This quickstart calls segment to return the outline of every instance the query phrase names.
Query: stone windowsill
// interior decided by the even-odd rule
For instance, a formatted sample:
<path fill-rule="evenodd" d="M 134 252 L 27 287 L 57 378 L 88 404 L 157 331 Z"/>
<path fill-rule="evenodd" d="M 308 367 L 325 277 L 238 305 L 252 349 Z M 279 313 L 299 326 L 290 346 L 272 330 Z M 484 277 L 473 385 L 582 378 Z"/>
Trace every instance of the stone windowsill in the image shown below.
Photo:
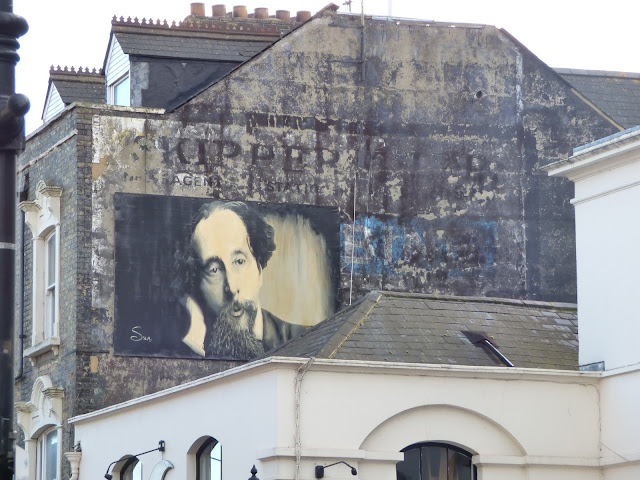
<path fill-rule="evenodd" d="M 29 358 L 34 366 L 36 363 L 38 358 L 45 354 L 49 352 L 53 352 L 57 356 L 59 351 L 60 341 L 60 337 L 54 336 L 43 340 L 37 344 L 32 346 L 25 349 L 23 356 Z"/>

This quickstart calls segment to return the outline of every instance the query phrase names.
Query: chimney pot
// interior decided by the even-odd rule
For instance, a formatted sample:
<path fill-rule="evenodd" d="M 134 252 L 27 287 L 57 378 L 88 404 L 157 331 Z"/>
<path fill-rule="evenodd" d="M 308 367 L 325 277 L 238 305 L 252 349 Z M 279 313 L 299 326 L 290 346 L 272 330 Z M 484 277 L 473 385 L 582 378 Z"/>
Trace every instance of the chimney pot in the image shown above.
<path fill-rule="evenodd" d="M 298 11 L 296 17 L 296 21 L 299 22 L 305 22 L 311 18 L 311 12 L 309 11 Z"/>
<path fill-rule="evenodd" d="M 290 12 L 287 10 L 277 10 L 276 13 L 276 18 L 282 20 L 290 20 Z"/>
<path fill-rule="evenodd" d="M 203 3 L 199 3 L 195 2 L 197 3 L 191 3 L 191 15 L 201 16 L 205 16 L 205 4 Z"/>
<path fill-rule="evenodd" d="M 254 13 L 254 18 L 259 19 L 269 19 L 268 8 L 264 8 L 260 7 L 261 8 L 255 8 Z"/>
<path fill-rule="evenodd" d="M 217 4 L 212 6 L 212 16 L 217 17 L 224 17 L 227 15 L 226 10 L 226 6 L 223 4 Z"/>
<path fill-rule="evenodd" d="M 248 16 L 247 11 L 247 7 L 242 5 L 237 5 L 233 7 L 233 17 L 236 18 L 247 18 Z"/>

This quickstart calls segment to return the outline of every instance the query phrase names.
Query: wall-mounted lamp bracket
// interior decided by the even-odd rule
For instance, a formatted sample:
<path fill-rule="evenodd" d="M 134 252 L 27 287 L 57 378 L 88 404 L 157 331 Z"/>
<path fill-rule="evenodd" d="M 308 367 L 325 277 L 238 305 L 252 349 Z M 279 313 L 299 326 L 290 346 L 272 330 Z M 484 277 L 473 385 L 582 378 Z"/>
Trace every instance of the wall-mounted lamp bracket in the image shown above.
<path fill-rule="evenodd" d="M 154 449 L 143 452 L 135 455 L 131 455 L 131 456 L 127 458 L 133 458 L 138 457 L 142 455 L 156 451 L 165 452 L 165 441 L 161 439 L 158 443 L 158 447 Z M 110 468 L 115 464 L 126 459 L 120 459 L 110 463 L 104 476 L 105 480 L 112 480 L 113 476 L 109 472 Z"/>
<path fill-rule="evenodd" d="M 353 467 L 347 463 L 343 461 L 339 461 L 332 464 L 326 465 L 324 466 L 320 465 L 316 465 L 315 468 L 315 478 L 320 479 L 324 477 L 324 472 L 325 468 L 329 468 L 330 467 L 341 463 L 346 465 L 347 466 L 351 469 L 351 474 L 355 476 L 356 474 L 357 476 L 357 470 Z"/>

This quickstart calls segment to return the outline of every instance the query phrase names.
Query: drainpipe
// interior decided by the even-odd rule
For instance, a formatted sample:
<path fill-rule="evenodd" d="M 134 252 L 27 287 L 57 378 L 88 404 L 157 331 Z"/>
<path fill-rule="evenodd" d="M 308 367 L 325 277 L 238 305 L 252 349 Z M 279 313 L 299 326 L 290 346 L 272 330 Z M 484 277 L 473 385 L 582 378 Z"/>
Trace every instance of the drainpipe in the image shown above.
<path fill-rule="evenodd" d="M 361 81 L 364 82 L 365 78 L 365 27 L 364 4 L 364 0 L 361 0 Z"/>
<path fill-rule="evenodd" d="M 25 212 L 21 210 L 20 216 L 19 237 L 17 245 L 19 257 L 19 265 L 18 276 L 16 280 L 19 289 L 18 298 L 18 330 L 19 334 L 18 339 L 18 370 L 15 376 L 15 380 L 21 380 L 23 373 L 23 368 L 24 340 L 26 336 L 24 332 L 24 269 L 25 265 L 24 250 L 25 226 Z M 19 203 L 28 200 L 29 176 L 28 171 L 23 178 L 23 184 L 19 194 Z"/>
<path fill-rule="evenodd" d="M 295 426 L 294 435 L 295 457 L 295 465 L 294 480 L 300 480 L 301 446 L 300 417 L 300 408 L 301 386 L 304 375 L 313 362 L 315 357 L 310 357 L 308 361 L 299 367 L 294 382 L 294 412 Z"/>

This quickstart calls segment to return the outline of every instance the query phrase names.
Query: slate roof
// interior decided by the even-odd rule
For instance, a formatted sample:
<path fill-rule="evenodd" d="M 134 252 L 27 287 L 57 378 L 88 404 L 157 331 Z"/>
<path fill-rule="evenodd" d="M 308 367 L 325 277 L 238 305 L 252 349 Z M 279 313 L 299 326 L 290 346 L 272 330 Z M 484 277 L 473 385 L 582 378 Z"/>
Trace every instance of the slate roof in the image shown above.
<path fill-rule="evenodd" d="M 273 42 L 245 41 L 223 41 L 213 38 L 208 38 L 168 36 L 153 36 L 141 33 L 131 33 L 113 32 L 125 54 L 136 56 L 143 56 L 186 59 L 228 61 L 241 62 L 245 61 L 269 46 Z"/>
<path fill-rule="evenodd" d="M 372 291 L 355 304 L 348 307 L 277 349 L 269 352 L 268 356 L 311 357 L 332 359 L 482 366 L 507 366 L 481 339 L 485 338 L 516 367 L 578 370 L 577 310 L 575 304 L 568 304 L 489 298 L 444 296 Z"/>
<path fill-rule="evenodd" d="M 105 80 L 104 75 L 100 72 L 90 72 L 81 68 L 77 72 L 75 69 L 69 70 L 54 69 L 53 66 L 50 70 L 50 82 L 54 84 L 64 104 L 67 105 L 73 102 L 78 101 L 103 104 L 106 102 L 105 87 Z"/>
<path fill-rule="evenodd" d="M 243 62 L 260 52 L 294 28 L 300 24 L 295 20 L 210 17 L 188 17 L 184 22 L 174 23 L 170 26 L 166 23 L 134 19 L 118 20 L 114 17 L 112 21 L 112 31 L 125 54 L 140 56 L 215 61 L 226 61 Z"/>
<path fill-rule="evenodd" d="M 618 123 L 626 129 L 640 124 L 640 73 L 631 73 L 589 70 L 569 69 L 554 69 L 557 73 L 583 95 Z"/>

